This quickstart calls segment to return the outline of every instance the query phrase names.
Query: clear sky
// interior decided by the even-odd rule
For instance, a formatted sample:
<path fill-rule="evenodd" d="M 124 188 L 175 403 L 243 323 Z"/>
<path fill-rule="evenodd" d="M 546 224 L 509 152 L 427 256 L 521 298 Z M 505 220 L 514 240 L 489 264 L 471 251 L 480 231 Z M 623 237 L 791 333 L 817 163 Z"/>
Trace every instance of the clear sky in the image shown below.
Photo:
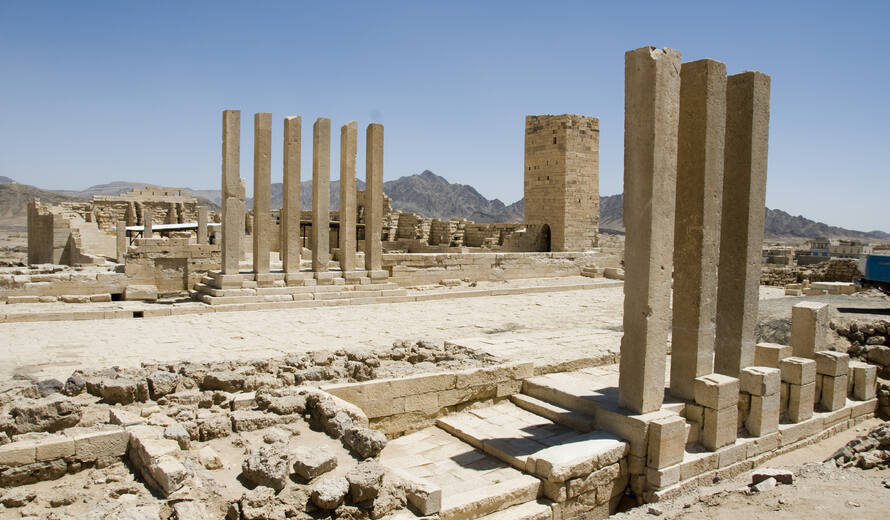
<path fill-rule="evenodd" d="M 339 126 L 356 119 L 360 128 L 359 177 L 364 177 L 363 128 L 371 121 L 385 124 L 385 180 L 429 169 L 451 181 L 475 186 L 483 195 L 510 203 L 522 197 L 524 117 L 529 114 L 576 113 L 600 117 L 600 190 L 605 196 L 623 190 L 623 52 L 646 45 L 680 49 L 685 61 L 708 57 L 726 62 L 729 74 L 756 69 L 772 76 L 771 119 L 767 205 L 839 226 L 890 231 L 888 152 L 890 148 L 890 57 L 890 1 L 735 2 L 496 2 L 492 1 L 166 2 L 56 2 L 0 0 L 0 174 L 37 187 L 77 189 L 116 180 L 219 189 L 221 113 L 226 108 L 242 110 L 241 173 L 252 191 L 252 124 L 254 112 L 273 112 L 273 183 L 281 180 L 282 119 L 288 115 L 303 115 L 303 179 L 311 178 L 311 124 L 318 116 L 332 119 L 332 178 L 338 175 Z"/>

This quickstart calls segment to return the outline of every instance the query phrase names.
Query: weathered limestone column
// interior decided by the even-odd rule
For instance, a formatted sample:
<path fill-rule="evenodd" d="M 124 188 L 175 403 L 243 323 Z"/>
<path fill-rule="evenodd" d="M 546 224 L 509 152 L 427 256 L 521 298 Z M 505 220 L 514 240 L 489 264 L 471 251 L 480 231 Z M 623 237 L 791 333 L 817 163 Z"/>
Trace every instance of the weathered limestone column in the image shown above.
<path fill-rule="evenodd" d="M 222 223 L 221 265 L 223 274 L 237 274 L 239 270 L 239 264 L 241 253 L 241 238 L 244 228 L 244 213 L 243 188 L 240 177 L 240 110 L 224 110 L 223 115 L 222 158 Z"/>
<path fill-rule="evenodd" d="M 197 244 L 209 244 L 208 225 L 208 221 L 209 219 L 207 206 L 198 206 L 198 215 Z"/>
<path fill-rule="evenodd" d="M 120 219 L 116 224 L 116 256 L 118 263 L 123 263 L 127 248 L 126 221 Z"/>
<path fill-rule="evenodd" d="M 813 359 L 816 352 L 826 350 L 827 346 L 826 336 L 829 326 L 829 304 L 816 302 L 802 302 L 792 307 L 791 333 L 791 345 L 793 356 Z"/>
<path fill-rule="evenodd" d="M 626 230 L 624 332 L 622 340 L 619 382 L 619 405 L 637 413 L 647 413 L 660 409 L 664 397 L 665 359 L 669 324 L 677 157 L 677 137 L 679 110 L 681 53 L 675 50 L 646 47 L 625 53 L 625 128 L 624 217 Z"/>
<path fill-rule="evenodd" d="M 326 272 L 329 259 L 330 221 L 329 209 L 330 203 L 330 120 L 325 118 L 317 118 L 313 128 L 313 192 L 312 215 L 312 268 L 314 272 Z"/>
<path fill-rule="evenodd" d="M 707 59 L 683 64 L 681 69 L 680 110 L 678 130 L 676 207 L 673 261 L 673 306 L 670 391 L 674 398 L 693 400 L 695 379 L 713 372 L 713 361 L 717 292 L 717 277 L 720 213 L 723 179 L 726 83 L 726 67 L 722 62 Z"/>
<path fill-rule="evenodd" d="M 153 213 L 151 209 L 146 206 L 143 210 L 143 225 L 144 229 L 143 234 L 143 238 L 153 238 Z"/>
<path fill-rule="evenodd" d="M 270 266 L 271 217 L 270 213 L 271 179 L 271 113 L 256 113 L 254 120 L 255 133 L 254 146 L 254 199 L 253 203 L 254 215 L 253 244 L 253 265 L 255 273 L 269 273 Z"/>
<path fill-rule="evenodd" d="M 356 166 L 357 144 L 357 123 L 353 121 L 341 127 L 340 148 L 340 188 L 339 223 L 339 235 L 340 265 L 343 272 L 355 271 L 356 233 Z"/>
<path fill-rule="evenodd" d="M 715 372 L 738 378 L 741 369 L 753 364 L 755 347 L 764 224 L 768 142 L 770 77 L 758 72 L 746 72 L 727 77 L 724 175 L 719 266 L 719 280 L 717 310 L 717 330 L 715 346 Z"/>
<path fill-rule="evenodd" d="M 281 250 L 283 268 L 286 273 L 294 273 L 300 271 L 301 252 L 300 229 L 301 212 L 300 195 L 301 169 L 301 116 L 293 116 L 285 118 L 284 123 L 283 170 L 283 202 L 281 220 L 282 233 Z"/>
<path fill-rule="evenodd" d="M 369 271 L 378 271 L 382 269 L 382 231 L 383 209 L 383 147 L 384 129 L 382 124 L 369 124 L 367 128 L 366 145 L 366 176 L 365 211 L 364 215 L 365 225 L 365 268 Z"/>

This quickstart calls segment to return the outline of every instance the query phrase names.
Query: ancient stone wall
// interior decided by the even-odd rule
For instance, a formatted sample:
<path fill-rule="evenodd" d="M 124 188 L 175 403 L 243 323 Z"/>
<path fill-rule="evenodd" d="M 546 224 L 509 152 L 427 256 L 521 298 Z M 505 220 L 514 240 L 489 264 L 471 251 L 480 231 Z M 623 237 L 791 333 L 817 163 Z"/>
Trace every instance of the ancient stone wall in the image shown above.
<path fill-rule="evenodd" d="M 155 285 L 159 293 L 171 293 L 191 290 L 208 271 L 219 268 L 220 262 L 220 246 L 216 244 L 199 244 L 191 242 L 188 237 L 137 239 L 132 247 L 126 253 L 125 271 L 128 285 Z"/>

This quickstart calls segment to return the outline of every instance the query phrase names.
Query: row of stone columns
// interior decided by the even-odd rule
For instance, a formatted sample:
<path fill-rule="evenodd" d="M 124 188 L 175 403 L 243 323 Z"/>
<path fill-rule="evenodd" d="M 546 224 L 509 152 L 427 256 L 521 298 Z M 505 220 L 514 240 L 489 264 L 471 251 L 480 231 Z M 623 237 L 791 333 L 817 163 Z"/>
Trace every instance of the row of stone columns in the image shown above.
<path fill-rule="evenodd" d="M 619 405 L 641 414 L 659 410 L 664 399 L 666 348 L 670 325 L 672 333 L 671 395 L 688 401 L 695 398 L 696 379 L 714 372 L 737 378 L 741 370 L 753 364 L 764 212 L 769 110 L 769 77 L 759 72 L 747 72 L 727 77 L 725 64 L 710 59 L 682 64 L 680 51 L 646 47 L 626 53 L 624 218 L 626 230 L 624 327 L 621 349 Z M 673 284 L 673 324 L 670 309 L 672 280 Z"/>
<path fill-rule="evenodd" d="M 222 274 L 237 274 L 245 210 L 244 186 L 239 176 L 240 110 L 225 110 L 223 114 L 222 197 L 223 242 L 222 249 Z M 284 119 L 283 173 L 283 205 L 281 213 L 281 257 L 285 274 L 300 271 L 301 252 L 300 229 L 301 209 L 300 205 L 301 117 L 293 116 Z M 253 271 L 258 274 L 270 273 L 271 207 L 271 113 L 256 113 L 254 120 L 254 198 Z M 313 194 L 311 243 L 313 272 L 320 273 L 328 271 L 330 229 L 330 158 L 331 124 L 329 119 L 319 117 L 313 125 L 313 169 L 312 176 Z M 341 127 L 340 190 L 340 267 L 344 271 L 355 271 L 356 229 L 356 183 L 357 123 L 353 121 Z M 382 193 L 382 174 L 383 126 L 371 123 L 367 130 L 367 146 L 365 234 L 365 270 L 381 270 Z"/>

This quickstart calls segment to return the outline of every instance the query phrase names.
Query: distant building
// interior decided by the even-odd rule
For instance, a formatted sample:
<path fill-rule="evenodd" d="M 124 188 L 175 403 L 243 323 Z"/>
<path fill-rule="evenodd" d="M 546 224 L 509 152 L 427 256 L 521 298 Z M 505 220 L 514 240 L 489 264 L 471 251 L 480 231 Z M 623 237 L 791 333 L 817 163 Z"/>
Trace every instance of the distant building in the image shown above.
<path fill-rule="evenodd" d="M 815 257 L 834 258 L 852 258 L 857 259 L 872 253 L 872 248 L 871 244 L 864 242 L 852 240 L 832 240 L 822 237 L 810 241 L 810 255 Z"/>

